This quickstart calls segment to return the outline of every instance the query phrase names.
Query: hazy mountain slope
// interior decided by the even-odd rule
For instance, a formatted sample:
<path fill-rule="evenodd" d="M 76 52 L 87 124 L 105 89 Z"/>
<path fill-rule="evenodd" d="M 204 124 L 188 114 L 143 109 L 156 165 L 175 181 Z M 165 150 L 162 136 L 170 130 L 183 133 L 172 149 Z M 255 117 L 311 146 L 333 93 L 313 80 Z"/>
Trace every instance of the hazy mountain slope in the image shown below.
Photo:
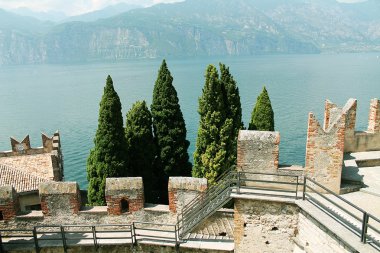
<path fill-rule="evenodd" d="M 162 4 L 147 8 L 134 9 L 116 16 L 91 22 L 68 22 L 57 25 L 34 20 L 26 21 L 12 16 L 13 22 L 8 22 L 7 14 L 0 11 L 0 64 L 81 62 L 86 61 L 111 60 L 176 56 L 213 56 L 285 53 L 317 53 L 321 51 L 358 51 L 379 50 L 380 26 L 379 22 L 380 6 L 376 0 L 371 0 L 367 3 L 351 5 L 338 3 L 333 0 L 233 0 L 189 0 L 174 4 Z M 5 19 L 8 23 L 1 23 Z"/>
<path fill-rule="evenodd" d="M 58 22 L 63 20 L 67 17 L 64 12 L 58 11 L 50 11 L 42 12 L 34 11 L 24 7 L 20 7 L 20 8 L 10 10 L 10 12 L 20 15 L 25 16 L 32 17 L 43 21 L 47 21 Z"/>
<path fill-rule="evenodd" d="M 99 19 L 103 19 L 107 18 L 129 11 L 133 9 L 143 8 L 143 6 L 130 4 L 123 3 L 119 3 L 114 5 L 108 6 L 103 9 L 83 14 L 75 16 L 70 17 L 64 20 L 64 22 L 81 21 L 86 22 L 90 22 L 95 21 Z"/>

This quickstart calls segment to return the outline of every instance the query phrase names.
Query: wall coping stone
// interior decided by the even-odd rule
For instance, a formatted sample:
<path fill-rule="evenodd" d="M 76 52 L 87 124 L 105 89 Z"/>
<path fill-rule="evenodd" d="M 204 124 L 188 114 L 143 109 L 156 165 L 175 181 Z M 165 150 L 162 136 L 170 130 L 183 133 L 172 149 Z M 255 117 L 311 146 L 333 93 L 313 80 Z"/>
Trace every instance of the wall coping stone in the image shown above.
<path fill-rule="evenodd" d="M 245 130 L 240 130 L 238 136 L 238 141 L 243 141 L 258 140 L 269 143 L 273 143 L 278 144 L 280 140 L 280 133 L 276 131 L 263 131 Z"/>
<path fill-rule="evenodd" d="M 106 196 L 111 196 L 114 191 L 127 190 L 139 190 L 143 189 L 143 181 L 142 177 L 123 177 L 119 178 L 106 178 L 106 182 L 105 193 Z"/>
<path fill-rule="evenodd" d="M 170 190 L 174 189 L 181 190 L 183 190 L 204 191 L 207 187 L 207 180 L 206 178 L 202 178 L 182 177 L 171 177 L 169 178 L 168 189 Z"/>
<path fill-rule="evenodd" d="M 48 182 L 40 184 L 39 191 L 40 195 L 60 194 L 76 194 L 79 192 L 79 188 L 77 182 L 55 182 L 51 181 L 53 182 Z"/>

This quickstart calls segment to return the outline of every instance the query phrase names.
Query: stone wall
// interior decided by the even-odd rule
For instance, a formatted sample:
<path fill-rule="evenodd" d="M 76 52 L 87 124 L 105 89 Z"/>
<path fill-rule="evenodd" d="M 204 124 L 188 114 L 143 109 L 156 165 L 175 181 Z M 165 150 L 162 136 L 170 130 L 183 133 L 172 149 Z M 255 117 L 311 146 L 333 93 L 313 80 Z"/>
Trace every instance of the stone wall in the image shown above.
<path fill-rule="evenodd" d="M 379 133 L 380 131 L 380 100 L 378 99 L 371 99 L 370 106 L 369 116 L 368 125 L 368 132 L 371 133 Z"/>
<path fill-rule="evenodd" d="M 289 252 L 293 252 L 294 245 L 293 238 L 297 233 L 298 215 L 299 209 L 295 204 L 245 199 L 235 199 L 234 216 L 234 230 L 235 252 L 239 253 L 248 252 L 246 253 L 257 252 L 280 252 L 284 253 Z"/>
<path fill-rule="evenodd" d="M 47 182 L 41 184 L 39 188 L 39 194 L 40 196 L 42 213 L 46 216 L 58 216 L 60 215 L 65 216 L 74 214 L 78 214 L 81 206 L 80 193 L 78 185 L 76 182 Z"/>
<path fill-rule="evenodd" d="M 123 212 L 135 212 L 141 210 L 144 206 L 144 189 L 142 177 L 127 177 L 123 178 L 106 178 L 105 196 L 107 204 L 107 209 L 109 214 L 115 215 L 119 215 Z M 125 202 L 124 206 L 123 208 L 123 202 Z"/>
<path fill-rule="evenodd" d="M 130 245 L 105 245 L 100 246 L 97 250 L 92 246 L 79 246 L 69 247 L 67 251 L 69 253 L 121 253 L 119 252 L 128 253 L 151 253 L 155 252 L 166 253 L 179 253 L 177 252 L 186 253 L 226 253 L 232 251 L 224 250 L 214 250 L 194 248 L 187 248 L 181 247 L 179 251 L 173 246 L 169 246 L 146 244 L 139 244 L 133 247 Z M 63 246 L 59 247 L 45 247 L 40 249 L 40 253 L 64 253 Z M 35 251 L 26 249 L 22 250 L 12 250 L 6 251 L 9 253 L 34 253 Z"/>
<path fill-rule="evenodd" d="M 278 132 L 260 131 L 240 130 L 238 136 L 237 159 L 237 170 L 245 172 L 259 172 L 276 173 L 278 168 L 279 158 L 279 150 L 280 136 Z"/>
<path fill-rule="evenodd" d="M 1 186 L 0 189 L 0 220 L 8 221 L 14 219 L 16 215 L 19 210 L 19 206 L 17 196 L 15 191 L 13 187 L 11 186 Z"/>
<path fill-rule="evenodd" d="M 180 177 L 170 177 L 168 185 L 169 205 L 169 210 L 174 213 L 179 213 L 182 209 L 183 205 L 184 206 L 201 193 L 207 189 L 207 180 L 204 178 Z"/>
<path fill-rule="evenodd" d="M 338 194 L 339 194 L 340 190 L 344 145 L 345 121 L 345 117 L 339 117 L 333 124 L 329 124 L 329 127 L 326 132 L 320 125 L 313 113 L 309 113 L 306 147 L 306 152 L 305 169 L 306 175 L 321 183 L 328 188 Z"/>
<path fill-rule="evenodd" d="M 299 215 L 298 229 L 298 233 L 296 241 L 298 245 L 298 252 L 317 253 L 323 252 L 340 253 L 355 252 L 342 242 L 332 234 L 328 229 L 323 226 L 308 214 L 302 211 Z"/>
<path fill-rule="evenodd" d="M 11 142 L 11 151 L 6 151 L 0 152 L 0 163 L 14 168 L 21 169 L 25 171 L 50 180 L 59 181 L 63 180 L 63 159 L 60 140 L 60 135 L 57 130 L 52 137 L 48 137 L 46 134 L 42 134 L 42 146 L 35 148 L 31 147 L 30 140 L 28 135 L 20 142 L 12 137 L 10 138 Z"/>

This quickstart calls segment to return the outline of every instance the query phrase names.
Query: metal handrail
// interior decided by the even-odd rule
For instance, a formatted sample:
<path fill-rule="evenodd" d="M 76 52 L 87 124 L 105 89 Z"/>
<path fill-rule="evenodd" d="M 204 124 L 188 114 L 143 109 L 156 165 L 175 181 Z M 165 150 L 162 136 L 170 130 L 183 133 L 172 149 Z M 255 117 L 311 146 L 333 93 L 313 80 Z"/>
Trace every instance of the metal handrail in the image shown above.
<path fill-rule="evenodd" d="M 368 234 L 368 228 L 372 229 L 376 233 L 380 235 L 380 231 L 373 226 L 369 224 L 369 217 L 380 224 L 380 219 L 371 214 L 342 197 L 327 188 L 309 177 L 305 176 L 304 178 L 303 200 L 309 200 L 310 199 L 317 204 L 319 208 L 323 208 L 325 210 L 330 213 L 330 209 L 322 203 L 318 201 L 312 196 L 306 192 L 306 189 L 310 189 L 310 190 L 340 209 L 361 223 L 361 228 L 357 228 L 350 224 L 348 222 L 344 217 L 338 214 L 334 214 L 335 218 L 339 219 L 345 226 L 350 228 L 360 234 L 360 239 L 362 243 L 367 243 L 367 238 L 372 239 L 372 236 Z M 314 188 L 307 184 L 308 181 L 321 188 L 328 193 L 352 207 L 361 213 L 363 217 L 359 217 L 327 196 L 319 192 Z M 373 244 L 380 248 L 380 243 L 375 240 L 371 240 Z"/>

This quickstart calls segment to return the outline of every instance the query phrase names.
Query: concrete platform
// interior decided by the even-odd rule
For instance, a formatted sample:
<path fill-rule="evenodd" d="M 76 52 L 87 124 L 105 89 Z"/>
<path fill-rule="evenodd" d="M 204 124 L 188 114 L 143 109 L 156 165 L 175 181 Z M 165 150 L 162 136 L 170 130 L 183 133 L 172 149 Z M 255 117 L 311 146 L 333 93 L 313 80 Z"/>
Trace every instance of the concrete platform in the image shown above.
<path fill-rule="evenodd" d="M 342 171 L 342 180 L 362 184 L 363 187 L 360 191 L 379 196 L 380 198 L 380 166 L 364 167 L 360 167 L 360 164 L 371 164 L 375 165 L 378 163 L 375 161 L 380 161 L 380 151 L 369 151 L 371 152 L 366 152 L 346 153 L 344 156 L 344 161 Z"/>

